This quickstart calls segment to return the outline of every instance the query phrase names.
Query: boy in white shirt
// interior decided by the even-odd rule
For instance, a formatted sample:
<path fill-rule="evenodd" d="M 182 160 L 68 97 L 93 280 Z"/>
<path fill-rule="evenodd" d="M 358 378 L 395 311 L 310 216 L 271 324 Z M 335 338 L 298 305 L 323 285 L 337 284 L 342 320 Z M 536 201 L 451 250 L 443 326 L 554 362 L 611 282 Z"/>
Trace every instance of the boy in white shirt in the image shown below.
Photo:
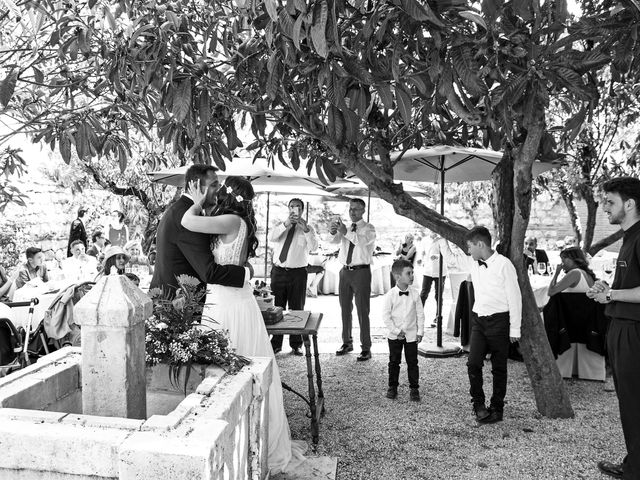
<path fill-rule="evenodd" d="M 410 390 L 410 401 L 420 401 L 419 388 L 419 374 L 417 348 L 423 337 L 424 327 L 424 312 L 419 293 L 416 288 L 411 288 L 414 278 L 413 266 L 408 260 L 400 259 L 393 263 L 391 271 L 397 284 L 385 294 L 383 301 L 383 319 L 388 330 L 389 358 L 389 386 L 386 397 L 390 399 L 396 399 L 402 352 L 404 348 L 407 365 Z"/>

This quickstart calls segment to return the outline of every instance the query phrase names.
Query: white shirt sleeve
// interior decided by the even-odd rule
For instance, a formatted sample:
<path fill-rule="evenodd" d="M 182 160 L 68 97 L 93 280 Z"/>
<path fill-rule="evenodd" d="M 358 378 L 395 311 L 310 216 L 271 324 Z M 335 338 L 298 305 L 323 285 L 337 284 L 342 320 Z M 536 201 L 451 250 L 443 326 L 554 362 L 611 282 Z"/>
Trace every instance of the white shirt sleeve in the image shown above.
<path fill-rule="evenodd" d="M 383 300 L 382 315 L 385 326 L 390 336 L 396 337 L 400 333 L 401 329 L 395 325 L 391 316 L 392 308 L 392 293 L 395 293 L 394 288 L 385 294 Z"/>
<path fill-rule="evenodd" d="M 510 337 L 520 338 L 521 334 L 522 306 L 522 299 L 516 272 L 515 268 L 509 259 L 507 259 L 503 268 L 503 273 L 505 280 L 505 294 L 509 308 L 510 332 Z"/>
<path fill-rule="evenodd" d="M 425 321 L 424 308 L 422 304 L 421 299 L 417 291 L 416 291 L 414 296 L 416 313 L 417 315 L 417 336 L 424 336 L 424 325 Z"/>

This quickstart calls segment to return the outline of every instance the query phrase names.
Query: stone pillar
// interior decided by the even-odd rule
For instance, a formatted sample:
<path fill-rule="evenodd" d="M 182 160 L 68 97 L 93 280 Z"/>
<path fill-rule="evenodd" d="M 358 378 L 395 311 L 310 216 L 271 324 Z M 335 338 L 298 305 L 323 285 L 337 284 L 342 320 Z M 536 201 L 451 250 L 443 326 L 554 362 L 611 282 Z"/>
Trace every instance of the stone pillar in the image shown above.
<path fill-rule="evenodd" d="M 74 311 L 75 322 L 81 326 L 82 364 L 81 373 L 83 413 L 89 415 L 145 419 L 146 413 L 145 340 L 145 320 L 152 315 L 152 302 L 149 297 L 136 287 L 124 276 L 114 274 L 103 277 L 76 305 Z"/>

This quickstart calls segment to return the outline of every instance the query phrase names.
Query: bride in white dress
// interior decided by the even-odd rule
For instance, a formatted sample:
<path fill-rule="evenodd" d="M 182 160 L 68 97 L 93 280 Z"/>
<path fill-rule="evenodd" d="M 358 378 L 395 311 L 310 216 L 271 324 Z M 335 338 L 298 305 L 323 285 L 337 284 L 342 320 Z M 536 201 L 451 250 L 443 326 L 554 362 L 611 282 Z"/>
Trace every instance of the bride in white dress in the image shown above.
<path fill-rule="evenodd" d="M 228 287 L 214 284 L 209 284 L 203 315 L 203 324 L 206 317 L 213 319 L 212 327 L 228 330 L 231 343 L 241 356 L 273 357 L 273 379 L 269 394 L 268 463 L 271 474 L 290 469 L 304 460 L 305 442 L 291 440 L 290 431 L 283 404 L 283 396 L 279 371 L 260 310 L 254 297 L 251 285 L 247 282 L 243 288 Z M 194 204 L 183 216 L 182 225 L 189 230 L 214 235 L 214 255 L 218 264 L 244 265 L 247 259 L 255 256 L 257 245 L 255 216 L 252 203 L 254 192 L 250 182 L 239 177 L 228 177 L 217 193 L 217 200 L 212 216 L 200 216 L 205 197 L 197 183 L 190 185 L 187 192 L 194 199 Z"/>

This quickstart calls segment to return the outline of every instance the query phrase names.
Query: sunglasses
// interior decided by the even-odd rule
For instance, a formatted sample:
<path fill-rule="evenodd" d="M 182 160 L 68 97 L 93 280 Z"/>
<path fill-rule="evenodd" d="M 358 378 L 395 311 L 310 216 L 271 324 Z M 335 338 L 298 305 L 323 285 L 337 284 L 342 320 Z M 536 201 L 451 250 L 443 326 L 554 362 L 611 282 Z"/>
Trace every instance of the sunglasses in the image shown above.
<path fill-rule="evenodd" d="M 128 258 L 125 255 L 119 254 L 115 256 L 115 259 L 118 260 L 125 260 Z"/>

